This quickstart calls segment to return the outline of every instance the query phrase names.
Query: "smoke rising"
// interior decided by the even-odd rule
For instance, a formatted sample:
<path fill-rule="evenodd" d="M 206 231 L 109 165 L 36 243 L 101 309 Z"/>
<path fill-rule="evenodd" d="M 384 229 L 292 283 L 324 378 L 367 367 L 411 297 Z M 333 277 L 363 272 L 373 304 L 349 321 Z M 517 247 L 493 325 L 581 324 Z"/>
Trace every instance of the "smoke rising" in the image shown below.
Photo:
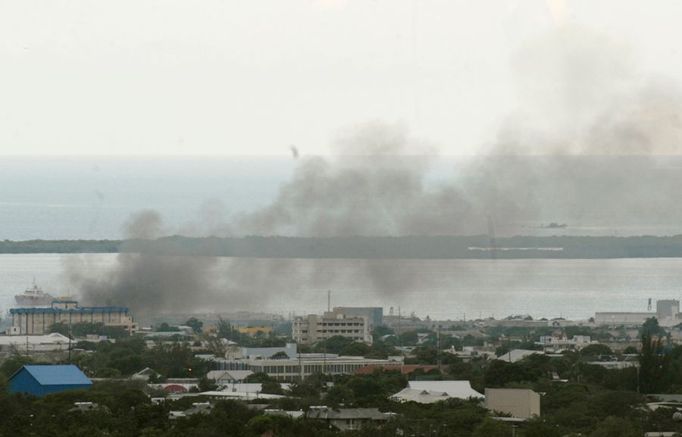
<path fill-rule="evenodd" d="M 68 281 L 77 286 L 85 304 L 126 305 L 137 314 L 167 313 L 184 309 L 191 310 L 196 309 L 198 303 L 203 303 L 220 297 L 215 280 L 215 276 L 211 270 L 216 265 L 216 259 L 211 257 L 190 257 L 126 252 L 125 242 L 121 253 L 117 255 L 116 265 L 110 271 L 95 275 L 90 274 L 86 264 L 72 265 L 67 266 Z M 146 210 L 135 214 L 125 225 L 126 238 L 144 243 L 162 235 L 162 218 L 156 211 Z M 202 297 L 197 301 L 197 295 Z"/>
<path fill-rule="evenodd" d="M 212 235 L 354 236 L 484 234 L 491 219 L 499 236 L 529 233 L 539 224 L 554 221 L 570 224 L 568 229 L 594 228 L 615 229 L 615 225 L 656 226 L 680 222 L 682 215 L 679 193 L 682 172 L 670 166 L 668 155 L 679 155 L 682 130 L 682 94 L 676 85 L 664 79 L 642 78 L 628 49 L 588 30 L 565 27 L 523 48 L 511 62 L 519 83 L 518 110 L 501 123 L 495 142 L 485 145 L 486 153 L 466 160 L 467 164 L 434 181 L 431 171 L 436 149 L 412 137 L 403 125 L 369 122 L 344 131 L 335 142 L 332 158 L 299 156 L 296 150 L 297 170 L 270 205 L 258 211 L 239 214 L 223 221 L 222 208 L 207 206 L 202 213 Z M 390 260 L 354 261 L 352 269 L 338 267 L 333 260 L 317 261 L 235 259 L 219 263 L 213 258 L 121 253 L 114 270 L 94 279 L 78 268 L 71 269 L 71 278 L 88 302 L 126 304 L 137 312 L 189 311 L 212 306 L 251 308 L 276 293 L 286 293 L 294 298 L 299 291 L 359 281 L 379 295 L 401 294 L 432 285 L 437 279 Z M 151 210 L 136 216 L 126 225 L 128 238 L 151 239 L 164 234 L 161 217 Z"/>

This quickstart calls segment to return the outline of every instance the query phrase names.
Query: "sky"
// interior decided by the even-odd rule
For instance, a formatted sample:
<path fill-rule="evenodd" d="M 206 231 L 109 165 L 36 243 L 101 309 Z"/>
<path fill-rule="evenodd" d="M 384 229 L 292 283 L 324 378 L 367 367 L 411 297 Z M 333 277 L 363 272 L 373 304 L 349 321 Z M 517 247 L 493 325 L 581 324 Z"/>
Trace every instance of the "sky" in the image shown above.
<path fill-rule="evenodd" d="M 288 0 L 233 1 L 143 0 L 94 1 L 88 0 L 0 0 L 0 155 L 287 155 L 292 144 L 303 154 L 326 154 L 338 133 L 364 122 L 378 120 L 404 126 L 412 135 L 430 142 L 444 155 L 478 154 L 496 140 L 499 129 L 527 112 L 529 94 L 566 101 L 566 95 L 598 94 L 604 84 L 620 80 L 628 70 L 624 88 L 650 75 L 668 81 L 682 75 L 680 48 L 682 2 L 671 0 L 649 2 L 618 0 Z M 591 45 L 618 47 L 607 52 L 619 62 L 599 63 L 597 87 L 583 80 L 578 87 L 562 87 L 563 77 L 552 68 L 563 61 L 533 49 L 565 29 L 563 44 L 570 54 L 572 40 L 593 34 Z M 552 102 L 536 106 L 535 117 L 542 118 Z M 572 110 L 588 108 L 593 99 L 586 99 Z"/>

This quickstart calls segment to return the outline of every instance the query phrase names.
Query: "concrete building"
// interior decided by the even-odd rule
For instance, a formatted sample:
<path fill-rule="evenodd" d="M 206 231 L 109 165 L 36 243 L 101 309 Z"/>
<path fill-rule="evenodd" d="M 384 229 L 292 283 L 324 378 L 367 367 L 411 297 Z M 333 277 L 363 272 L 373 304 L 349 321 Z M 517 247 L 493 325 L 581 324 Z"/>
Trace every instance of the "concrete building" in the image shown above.
<path fill-rule="evenodd" d="M 365 317 L 368 321 L 370 332 L 376 327 L 383 325 L 383 308 L 379 307 L 333 307 L 333 313 L 342 314 L 346 317 Z"/>
<path fill-rule="evenodd" d="M 92 387 L 92 381 L 86 377 L 80 369 L 74 365 L 25 365 L 12 375 L 9 380 L 9 391 L 12 393 L 25 393 L 37 396 L 43 396 L 52 393 L 78 389 L 86 389 Z"/>
<path fill-rule="evenodd" d="M 540 416 L 540 395 L 532 390 L 526 389 L 497 389 L 485 388 L 485 407 L 489 410 L 498 412 L 508 414 L 515 418 L 529 419 L 535 416 Z"/>
<path fill-rule="evenodd" d="M 680 313 L 680 301 L 672 299 L 673 300 L 658 300 L 656 303 L 656 315 L 659 320 L 667 319 L 676 318 L 678 313 Z"/>
<path fill-rule="evenodd" d="M 323 316 L 315 315 L 309 315 L 295 318 L 292 325 L 292 336 L 297 343 L 304 344 L 313 344 L 330 338 L 335 336 L 339 336 L 366 343 L 371 344 L 372 338 L 368 320 L 365 316 L 352 316 L 346 317 L 342 312 L 325 312 Z"/>
<path fill-rule="evenodd" d="M 77 301 L 54 301 L 50 307 L 16 308 L 9 309 L 12 320 L 12 328 L 9 332 L 25 335 L 41 335 L 50 333 L 50 326 L 59 323 L 69 324 L 86 323 L 101 323 L 106 326 L 121 327 L 132 334 L 138 329 L 129 312 L 128 308 L 115 306 L 93 307 L 79 307 Z"/>

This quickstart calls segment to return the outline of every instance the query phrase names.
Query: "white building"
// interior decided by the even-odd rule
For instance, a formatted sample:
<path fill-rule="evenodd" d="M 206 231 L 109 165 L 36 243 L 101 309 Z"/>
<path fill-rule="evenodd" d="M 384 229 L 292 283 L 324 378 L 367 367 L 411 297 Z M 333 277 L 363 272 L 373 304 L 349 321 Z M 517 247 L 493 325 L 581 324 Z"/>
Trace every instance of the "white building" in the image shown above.
<path fill-rule="evenodd" d="M 471 399 L 482 399 L 483 395 L 476 391 L 472 388 L 469 381 L 408 381 L 408 387 L 391 396 L 390 399 L 399 402 L 414 402 L 422 404 L 426 404 L 444 401 L 448 399 L 460 399 L 464 400 Z"/>
<path fill-rule="evenodd" d="M 292 336 L 297 343 L 304 344 L 311 344 L 328 339 L 335 336 L 339 336 L 371 344 L 372 338 L 368 320 L 363 316 L 347 316 L 340 312 L 336 311 L 326 312 L 322 316 L 316 315 L 309 315 L 301 317 L 296 317 L 293 322 L 292 331 Z"/>

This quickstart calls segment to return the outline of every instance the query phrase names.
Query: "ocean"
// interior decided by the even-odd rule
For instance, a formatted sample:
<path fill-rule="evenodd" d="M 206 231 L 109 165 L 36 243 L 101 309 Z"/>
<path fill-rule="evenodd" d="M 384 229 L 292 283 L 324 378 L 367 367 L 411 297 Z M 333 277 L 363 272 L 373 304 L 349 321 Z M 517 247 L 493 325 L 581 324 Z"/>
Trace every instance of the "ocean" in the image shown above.
<path fill-rule="evenodd" d="M 370 276 L 355 274 L 365 267 L 363 260 L 291 260 L 286 267 L 316 274 L 301 275 L 283 282 L 275 277 L 265 281 L 271 284 L 270 290 L 262 290 L 267 298 L 239 307 L 234 307 L 234 302 L 243 300 L 238 289 L 224 294 L 202 310 L 212 311 L 259 310 L 285 315 L 323 312 L 327 305 L 327 290 L 331 290 L 332 306 L 382 306 L 387 314 L 392 306 L 396 314 L 399 306 L 403 315 L 415 312 L 418 316 L 452 320 L 493 316 L 499 318 L 515 314 L 528 314 L 534 317 L 561 317 L 583 319 L 593 316 L 595 311 L 645 311 L 649 299 L 680 299 L 682 292 L 682 258 L 650 258 L 643 259 L 552 260 L 383 260 L 380 271 L 387 276 L 416 277 L 403 292 L 393 292 L 389 289 L 379 290 Z M 13 303 L 13 296 L 32 285 L 34 281 L 52 295 L 64 295 L 76 292 L 69 283 L 65 268 L 74 262 L 86 262 L 93 276 L 105 272 L 116 264 L 116 254 L 83 255 L 23 254 L 19 255 L 0 255 L 0 308 L 7 310 Z M 226 258 L 218 260 L 214 270 L 217 280 L 230 280 L 220 277 L 232 260 Z M 252 259 L 239 261 L 243 267 L 268 261 Z M 334 278 L 324 281 L 324 271 L 334 269 Z M 198 297 L 203 290 L 192 290 Z"/>

